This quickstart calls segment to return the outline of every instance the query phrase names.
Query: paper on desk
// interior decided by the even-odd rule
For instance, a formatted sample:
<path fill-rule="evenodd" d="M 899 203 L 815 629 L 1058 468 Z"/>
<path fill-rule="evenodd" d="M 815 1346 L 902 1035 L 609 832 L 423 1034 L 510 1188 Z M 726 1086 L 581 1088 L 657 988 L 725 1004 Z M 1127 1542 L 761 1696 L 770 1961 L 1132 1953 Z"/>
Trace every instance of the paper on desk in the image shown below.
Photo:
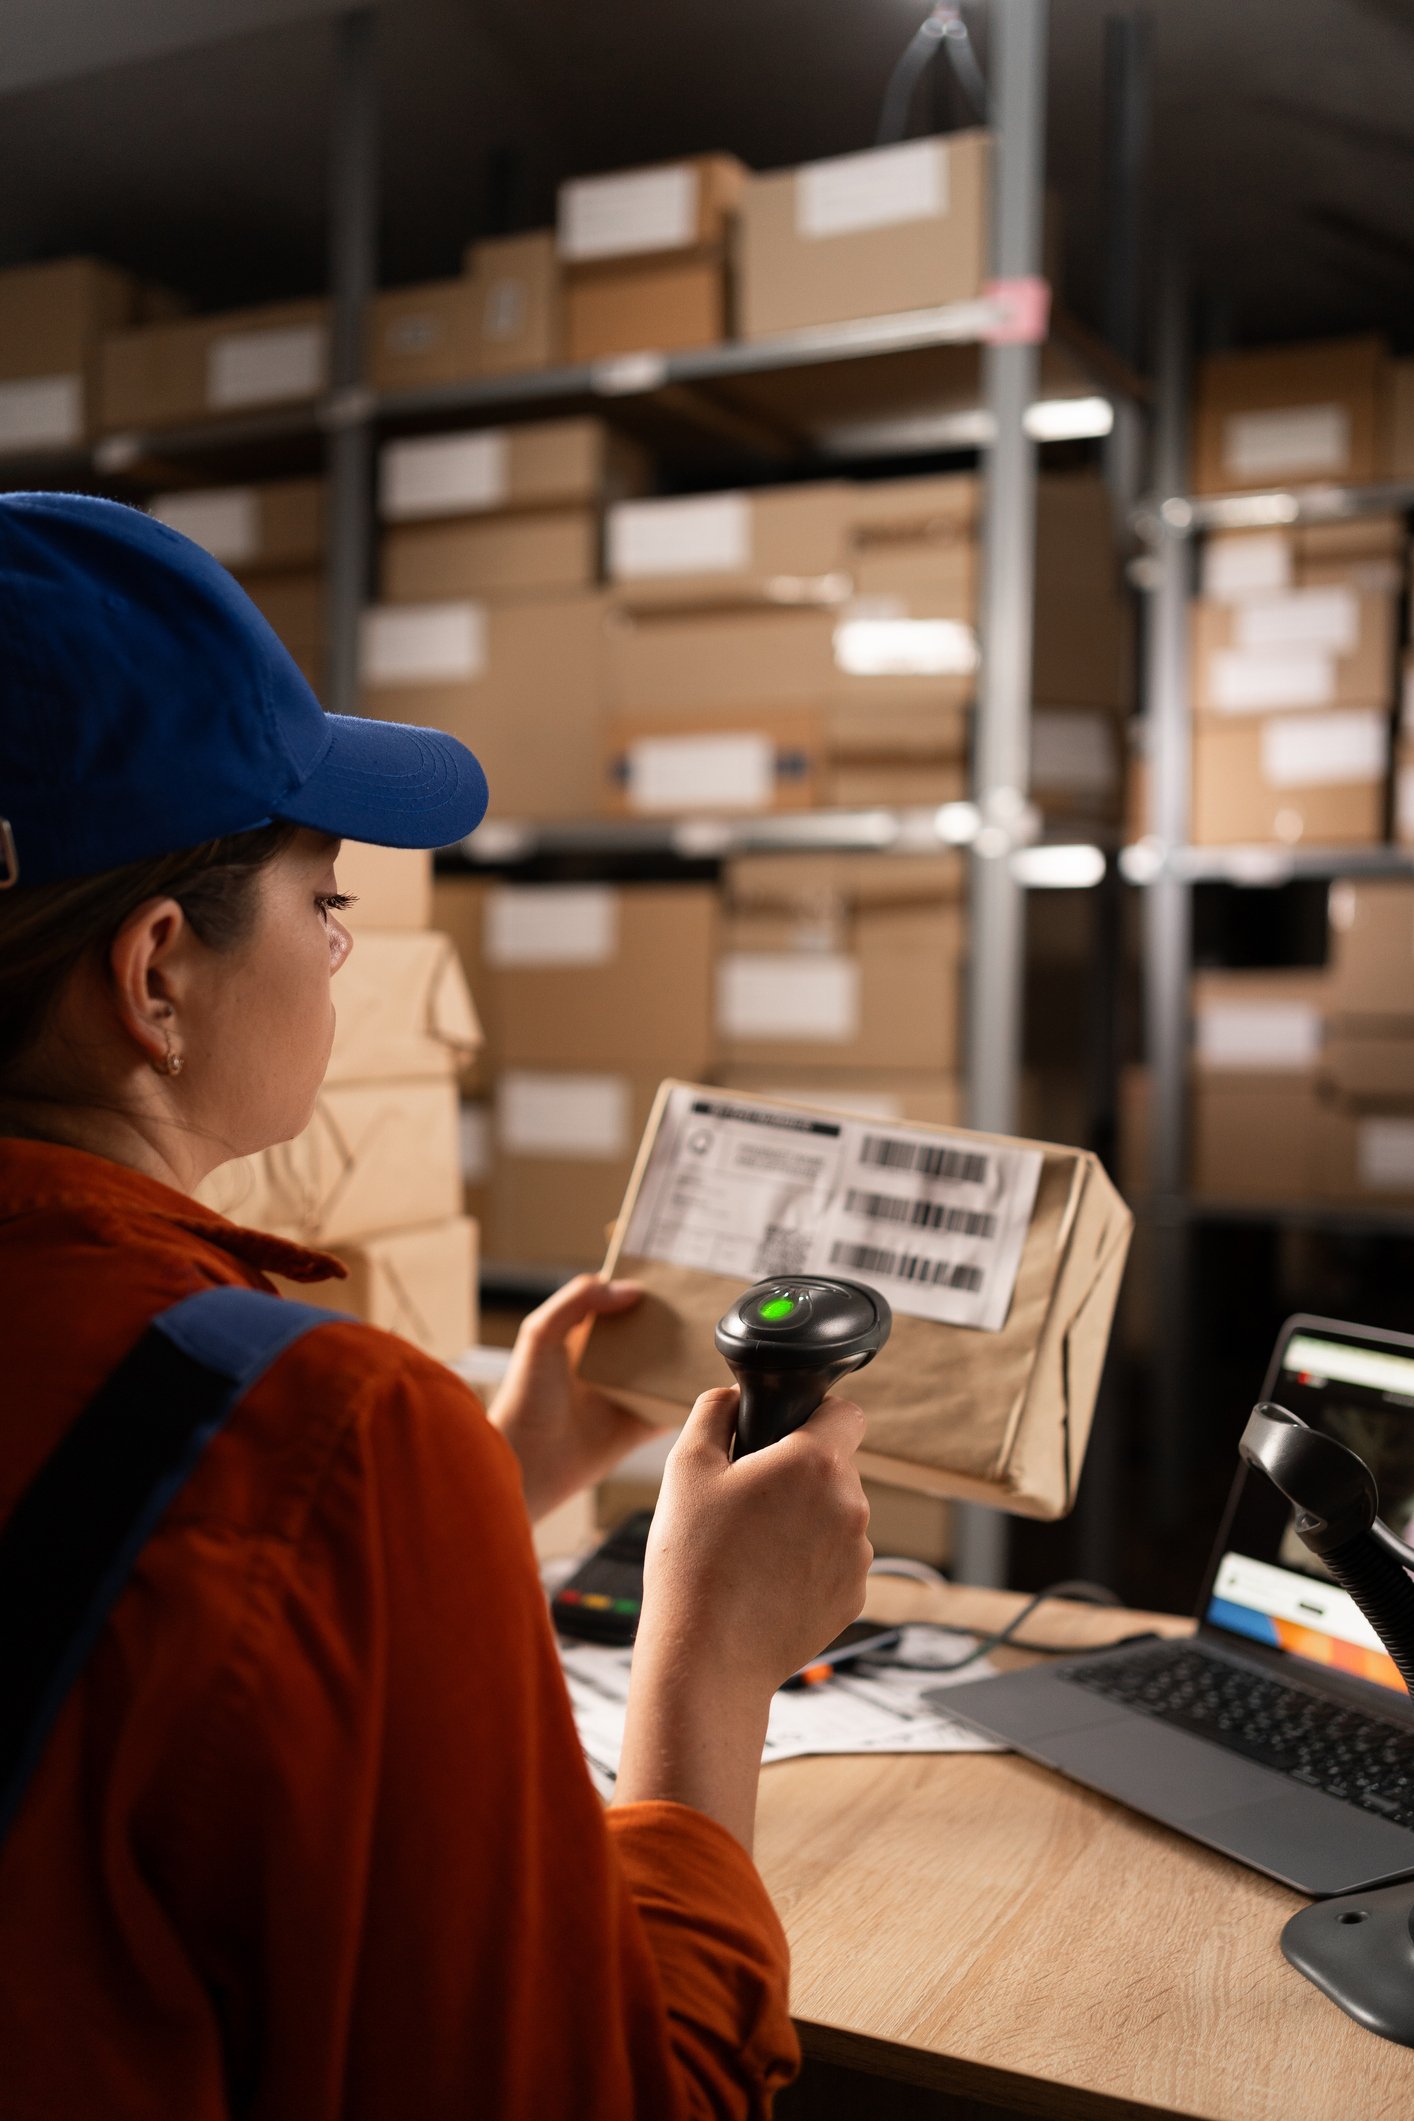
<path fill-rule="evenodd" d="M 861 1753 L 924 1753 L 1000 1751 L 1007 1750 L 924 1704 L 923 1696 L 944 1686 L 990 1675 L 996 1667 L 983 1658 L 953 1676 L 940 1668 L 970 1649 L 968 1636 L 905 1626 L 895 1655 L 910 1662 L 934 1663 L 934 1670 L 890 1670 L 886 1653 L 866 1667 L 854 1665 L 823 1685 L 776 1694 L 772 1703 L 762 1765 L 806 1755 Z M 612 1794 L 622 1745 L 632 1650 L 560 1641 L 560 1654 L 580 1740 L 600 1793 Z"/>

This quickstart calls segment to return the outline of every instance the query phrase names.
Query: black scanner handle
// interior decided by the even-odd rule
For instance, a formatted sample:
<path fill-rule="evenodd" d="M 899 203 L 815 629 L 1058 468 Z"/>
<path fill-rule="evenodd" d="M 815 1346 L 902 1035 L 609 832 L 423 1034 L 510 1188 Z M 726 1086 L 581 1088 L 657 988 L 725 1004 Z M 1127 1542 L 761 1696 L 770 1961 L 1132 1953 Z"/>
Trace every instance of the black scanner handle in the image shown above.
<path fill-rule="evenodd" d="M 715 1342 L 741 1388 L 734 1455 L 738 1457 L 760 1449 L 793 1432 L 809 1419 L 836 1383 L 871 1360 L 888 1338 L 893 1317 L 886 1299 L 874 1288 L 838 1277 L 784 1276 L 755 1284 L 742 1295 L 717 1324 Z"/>

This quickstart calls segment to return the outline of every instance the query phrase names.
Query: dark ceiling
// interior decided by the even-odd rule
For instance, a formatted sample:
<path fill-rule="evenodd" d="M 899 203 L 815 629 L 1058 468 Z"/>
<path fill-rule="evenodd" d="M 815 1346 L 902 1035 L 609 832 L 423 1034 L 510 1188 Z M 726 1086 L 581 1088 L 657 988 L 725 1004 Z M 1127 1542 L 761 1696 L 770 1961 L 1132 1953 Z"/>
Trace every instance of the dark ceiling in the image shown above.
<path fill-rule="evenodd" d="M 558 177 L 718 147 L 762 169 L 869 144 L 892 62 L 927 10 L 926 0 L 598 0 L 596 7 L 557 0 L 386 0 L 379 13 L 383 148 L 383 278 L 390 283 L 453 272 L 469 235 L 548 220 Z M 1149 229 L 1181 228 L 1191 254 L 1208 337 L 1244 342 L 1381 327 L 1407 348 L 1414 339 L 1414 0 L 1162 0 L 1148 10 L 1154 47 Z M 165 280 L 212 306 L 306 291 L 322 278 L 332 33 L 325 20 L 288 20 L 318 0 L 221 0 L 220 20 L 266 24 L 199 49 L 161 50 L 171 35 L 134 41 L 145 57 L 77 74 L 70 36 L 65 79 L 0 96 L 0 262 L 91 250 Z M 1116 0 L 1052 0 L 1048 170 L 1064 210 L 1066 299 L 1085 319 L 1099 322 L 1104 267 L 1102 35 Z M 945 81 L 919 95 L 918 128 L 955 122 L 957 110 Z M 136 16 L 154 14 L 158 0 L 125 0 Z"/>

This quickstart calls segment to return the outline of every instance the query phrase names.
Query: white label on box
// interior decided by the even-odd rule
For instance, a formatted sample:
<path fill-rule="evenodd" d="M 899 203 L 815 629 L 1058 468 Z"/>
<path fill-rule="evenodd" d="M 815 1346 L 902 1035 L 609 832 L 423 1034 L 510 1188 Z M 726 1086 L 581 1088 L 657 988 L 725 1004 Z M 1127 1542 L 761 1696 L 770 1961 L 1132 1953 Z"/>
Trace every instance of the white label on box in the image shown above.
<path fill-rule="evenodd" d="M 853 676 L 968 675 L 977 669 L 979 657 L 974 629 L 956 620 L 849 617 L 835 627 L 833 643 L 836 668 Z"/>
<path fill-rule="evenodd" d="M 473 602 L 455 601 L 402 606 L 379 606 L 364 612 L 361 624 L 361 676 L 368 686 L 432 684 L 478 678 L 485 673 L 487 660 L 485 607 Z"/>
<path fill-rule="evenodd" d="M 1118 779 L 1117 741 L 1111 717 L 1100 713 L 1037 708 L 1033 714 L 1031 728 L 1031 780 L 1037 788 L 1079 795 L 1106 795 L 1114 789 Z"/>
<path fill-rule="evenodd" d="M 515 275 L 504 274 L 487 281 L 482 300 L 481 330 L 483 338 L 496 342 L 512 341 L 525 332 L 528 313 L 528 294 L 523 280 Z"/>
<path fill-rule="evenodd" d="M 1358 648 L 1360 633 L 1360 602 L 1356 593 L 1346 587 L 1328 586 L 1294 590 L 1284 595 L 1259 598 L 1239 603 L 1233 615 L 1233 639 L 1237 649 L 1256 651 L 1269 649 L 1314 648 L 1335 656 L 1349 655 Z"/>
<path fill-rule="evenodd" d="M 710 1095 L 683 1086 L 670 1091 L 625 1238 L 626 1253 L 752 1282 L 766 1277 L 840 1273 L 880 1288 L 898 1313 L 996 1332 L 1006 1324 L 1044 1159 L 1040 1150 L 850 1118 L 831 1119 L 756 1102 L 748 1095 Z"/>
<path fill-rule="evenodd" d="M 1196 1050 L 1201 1061 L 1212 1069 L 1304 1070 L 1315 1065 L 1322 1044 L 1322 1015 L 1314 1005 L 1288 999 L 1208 1002 L 1196 1012 Z"/>
<path fill-rule="evenodd" d="M 463 1184 L 478 1185 L 485 1183 L 490 1173 L 490 1130 L 488 1109 L 484 1104 L 464 1102 L 459 1111 L 460 1167 Z"/>
<path fill-rule="evenodd" d="M 750 733 L 733 733 L 724 735 L 645 738 L 628 747 L 626 792 L 629 806 L 636 811 L 659 814 L 685 810 L 760 810 L 770 807 L 775 789 L 775 745 L 769 737 Z"/>
<path fill-rule="evenodd" d="M 1224 472 L 1240 483 L 1254 484 L 1269 478 L 1288 478 L 1318 475 L 1342 476 L 1348 467 L 1351 449 L 1351 424 L 1348 406 L 1338 403 L 1267 409 L 1227 415 L 1222 424 L 1221 458 Z"/>
<path fill-rule="evenodd" d="M 795 185 L 796 234 L 808 240 L 862 232 L 945 215 L 949 206 L 949 169 L 947 144 L 936 140 L 919 140 L 807 164 L 797 171 Z"/>
<path fill-rule="evenodd" d="M 750 500 L 744 493 L 728 492 L 699 497 L 621 503 L 609 510 L 607 540 L 609 574 L 613 580 L 629 580 L 717 572 L 739 572 L 751 567 L 753 544 Z"/>
<path fill-rule="evenodd" d="M 661 168 L 569 182 L 560 187 L 557 240 L 560 256 L 575 262 L 686 248 L 696 243 L 698 224 L 698 171 L 690 164 L 677 164 Z"/>
<path fill-rule="evenodd" d="M 619 949 L 618 892 L 611 886 L 502 885 L 487 898 L 484 947 L 488 962 L 495 967 L 557 967 L 602 965 L 611 962 Z"/>
<path fill-rule="evenodd" d="M 629 1082 L 621 1076 L 540 1072 L 510 1069 L 503 1072 L 498 1086 L 497 1125 L 499 1146 L 508 1153 L 534 1157 L 615 1160 L 627 1157 L 631 1149 L 631 1095 Z"/>
<path fill-rule="evenodd" d="M 1370 1191 L 1414 1189 L 1414 1120 L 1384 1116 L 1360 1121 L 1357 1127 L 1357 1172 L 1361 1185 Z"/>
<path fill-rule="evenodd" d="M 1201 595 L 1216 601 L 1235 602 L 1252 595 L 1281 592 L 1292 586 L 1292 557 L 1290 539 L 1280 531 L 1217 536 L 1209 539 L 1203 549 L 1201 568 Z"/>
<path fill-rule="evenodd" d="M 1209 691 L 1216 710 L 1226 713 L 1260 713 L 1276 708 L 1318 707 L 1332 703 L 1337 693 L 1336 674 L 1333 660 L 1319 653 L 1222 649 L 1211 652 L 1208 664 Z"/>
<path fill-rule="evenodd" d="M 1272 788 L 1314 786 L 1329 783 L 1363 783 L 1383 778 L 1388 766 L 1389 732 L 1385 715 L 1378 710 L 1350 710 L 1334 714 L 1271 719 L 1261 730 L 1262 776 Z"/>
<path fill-rule="evenodd" d="M 150 513 L 170 528 L 198 544 L 225 566 L 238 567 L 257 558 L 260 547 L 260 505 L 257 490 L 250 486 L 158 495 L 150 505 Z"/>
<path fill-rule="evenodd" d="M 322 323 L 229 333 L 214 339 L 207 352 L 207 403 L 214 409 L 233 409 L 263 405 L 318 395 L 326 383 L 327 333 Z"/>
<path fill-rule="evenodd" d="M 857 959 L 841 954 L 742 952 L 724 954 L 717 968 L 717 1025 L 723 1037 L 744 1040 L 799 1040 L 829 1044 L 848 1043 L 858 1035 L 860 1016 L 860 968 Z"/>
<path fill-rule="evenodd" d="M 84 430 L 83 377 L 77 374 L 58 374 L 0 383 L 0 450 L 74 446 L 82 442 Z"/>
<path fill-rule="evenodd" d="M 490 430 L 460 435 L 440 435 L 390 443 L 380 455 L 380 509 L 386 520 L 398 521 L 500 508 L 506 502 L 509 476 L 509 441 L 504 431 Z"/>

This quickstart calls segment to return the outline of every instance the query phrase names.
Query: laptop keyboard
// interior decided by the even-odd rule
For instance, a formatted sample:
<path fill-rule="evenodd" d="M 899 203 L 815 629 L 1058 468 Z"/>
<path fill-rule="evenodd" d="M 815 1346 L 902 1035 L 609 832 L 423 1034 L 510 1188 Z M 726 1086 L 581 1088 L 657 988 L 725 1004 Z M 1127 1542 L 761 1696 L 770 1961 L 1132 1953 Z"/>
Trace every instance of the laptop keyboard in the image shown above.
<path fill-rule="evenodd" d="M 1305 1785 L 1370 1811 L 1400 1826 L 1414 1828 L 1414 1730 L 1225 1661 L 1187 1644 L 1159 1644 L 1121 1659 L 1110 1658 L 1068 1667 L 1062 1676 L 1116 1702 L 1215 1743 Z"/>

